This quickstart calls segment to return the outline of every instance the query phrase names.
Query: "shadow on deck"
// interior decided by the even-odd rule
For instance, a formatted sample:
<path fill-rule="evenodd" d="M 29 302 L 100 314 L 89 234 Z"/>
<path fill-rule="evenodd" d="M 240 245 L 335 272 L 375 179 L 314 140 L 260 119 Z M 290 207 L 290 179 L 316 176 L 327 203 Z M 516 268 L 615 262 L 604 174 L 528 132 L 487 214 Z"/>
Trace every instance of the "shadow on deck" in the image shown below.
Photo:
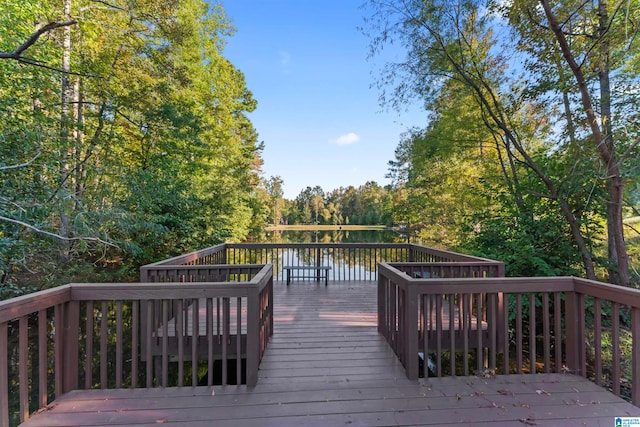
<path fill-rule="evenodd" d="M 483 378 L 477 377 L 448 377 L 414 381 L 407 379 L 404 368 L 385 340 L 377 331 L 376 281 L 330 282 L 326 288 L 323 283 L 295 281 L 288 288 L 283 281 L 274 283 L 274 334 L 261 362 L 258 382 L 255 387 L 237 386 L 99 390 L 77 390 L 66 394 L 27 421 L 23 426 L 146 425 L 170 424 L 184 426 L 321 426 L 354 425 L 380 426 L 399 425 L 442 425 L 507 426 L 514 425 L 581 426 L 614 425 L 614 417 L 640 416 L 640 409 L 581 377 L 565 374 L 510 375 Z"/>

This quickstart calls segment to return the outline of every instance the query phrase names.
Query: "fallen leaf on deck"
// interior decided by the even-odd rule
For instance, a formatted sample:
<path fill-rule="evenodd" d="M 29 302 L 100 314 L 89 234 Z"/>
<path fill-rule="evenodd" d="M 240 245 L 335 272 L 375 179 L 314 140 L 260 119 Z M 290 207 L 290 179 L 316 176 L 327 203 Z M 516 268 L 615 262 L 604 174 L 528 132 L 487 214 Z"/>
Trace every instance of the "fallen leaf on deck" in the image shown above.
<path fill-rule="evenodd" d="M 498 393 L 502 395 L 507 395 L 512 396 L 515 394 L 511 391 L 507 390 L 497 390 Z"/>
<path fill-rule="evenodd" d="M 550 395 L 552 394 L 544 390 L 540 389 L 539 389 L 535 391 L 537 392 L 535 393 L 542 395 L 540 394 Z"/>
<path fill-rule="evenodd" d="M 526 425 L 537 425 L 537 422 L 535 421 L 536 420 L 531 418 L 528 418 L 524 419 L 520 419 L 519 421 L 522 423 Z"/>
<path fill-rule="evenodd" d="M 168 422 L 169 421 L 165 418 L 161 419 L 159 419 L 155 420 L 155 423 L 158 424 L 163 424 Z"/>

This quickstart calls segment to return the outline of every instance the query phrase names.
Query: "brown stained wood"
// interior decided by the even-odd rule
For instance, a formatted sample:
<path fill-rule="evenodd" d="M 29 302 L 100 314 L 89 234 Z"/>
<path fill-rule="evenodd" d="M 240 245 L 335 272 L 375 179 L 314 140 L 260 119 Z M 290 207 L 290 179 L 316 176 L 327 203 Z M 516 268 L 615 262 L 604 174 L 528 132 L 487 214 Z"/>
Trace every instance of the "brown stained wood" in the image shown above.
<path fill-rule="evenodd" d="M 522 318 L 522 296 L 519 292 L 516 296 L 516 329 L 515 333 L 516 349 L 516 372 L 520 374 L 523 372 L 523 347 L 522 343 L 523 339 Z"/>
<path fill-rule="evenodd" d="M 86 333 L 85 342 L 85 365 L 84 369 L 85 373 L 85 389 L 89 389 L 92 388 L 93 382 L 93 373 L 92 369 L 93 353 L 94 312 L 94 305 L 93 301 L 87 301 L 86 308 L 85 335 Z"/>
<path fill-rule="evenodd" d="M 54 381 L 55 397 L 58 398 L 63 394 L 63 379 L 62 375 L 63 371 L 63 334 L 63 311 L 61 305 L 57 304 L 54 308 Z"/>
<path fill-rule="evenodd" d="M 168 300 L 162 300 L 162 337 L 161 372 L 162 383 L 163 387 L 168 387 L 168 360 L 169 356 L 168 351 L 168 321 L 169 317 L 168 310 Z M 148 359 L 147 363 L 151 365 L 151 359 Z"/>
<path fill-rule="evenodd" d="M 535 419 L 537 425 L 610 425 L 614 415 L 640 416 L 640 408 L 634 407 L 581 377 L 567 374 L 509 375 L 490 378 L 456 377 L 431 378 L 417 382 L 407 380 L 403 368 L 382 336 L 377 333 L 375 284 L 333 282 L 327 287 L 297 281 L 288 288 L 282 283 L 276 283 L 274 289 L 274 336 L 265 353 L 258 373 L 260 377 L 256 387 L 228 386 L 74 391 L 57 400 L 49 410 L 30 419 L 24 426 L 139 425 L 208 426 L 253 426 L 414 425 L 523 425 L 519 419 Z"/>
<path fill-rule="evenodd" d="M 640 381 L 637 380 L 640 376 L 640 308 L 636 307 L 632 307 L 632 337 L 633 335 L 632 344 L 632 378 L 637 379 L 632 382 L 632 401 L 634 405 L 640 405 Z"/>
<path fill-rule="evenodd" d="M 48 348 L 47 345 L 48 339 L 47 310 L 40 310 L 38 313 L 38 371 L 39 375 L 38 382 L 38 403 L 40 407 L 46 406 L 48 402 L 47 389 L 47 380 L 48 366 L 47 362 L 48 358 L 47 353 Z M 0 341 L 0 346 L 4 345 Z M 0 390 L 4 390 L 1 387 L 0 385 Z M 1 367 L 2 362 L 0 362 Z"/>
<path fill-rule="evenodd" d="M 144 332 L 145 334 L 145 345 L 146 349 L 145 353 L 146 367 L 146 388 L 151 388 L 153 384 L 153 374 L 152 351 L 151 353 L 153 338 L 153 318 L 154 302 L 150 300 L 146 302 L 146 316 L 145 323 L 146 327 Z M 144 300 L 141 304 L 145 304 Z"/>
<path fill-rule="evenodd" d="M 549 307 L 549 297 L 548 293 L 542 293 L 542 310 L 543 332 L 544 371 L 546 373 L 551 373 L 551 359 L 550 352 L 551 348 L 550 337 L 550 317 L 551 315 Z"/>
<path fill-rule="evenodd" d="M 116 359 L 115 388 L 122 388 L 123 364 L 122 340 L 123 336 L 123 324 L 122 326 L 123 318 L 123 304 L 121 300 L 116 301 Z"/>
<path fill-rule="evenodd" d="M 139 342 L 140 320 L 140 316 L 139 301 L 132 301 L 132 317 L 131 322 L 132 328 L 131 351 L 131 387 L 134 388 L 138 387 L 138 378 Z"/>
<path fill-rule="evenodd" d="M 594 365 L 595 383 L 600 386 L 602 383 L 602 351 L 601 332 L 602 328 L 601 321 L 601 304 L 600 299 L 594 298 L 593 302 L 594 318 L 593 329 L 594 327 Z"/>
<path fill-rule="evenodd" d="M 563 368 L 562 363 L 562 344 L 561 346 L 563 335 L 561 326 L 562 316 L 562 305 L 561 296 L 559 292 L 554 292 L 554 335 L 555 357 L 555 372 L 558 373 L 562 372 Z"/>
<path fill-rule="evenodd" d="M 612 391 L 616 396 L 620 396 L 620 380 L 621 376 L 620 357 L 619 337 L 620 335 L 620 322 L 619 305 L 616 303 L 612 303 L 612 336 L 611 340 L 612 350 L 612 372 L 611 376 L 612 386 Z"/>
<path fill-rule="evenodd" d="M 534 293 L 530 293 L 529 296 L 529 349 L 530 357 L 529 359 L 530 373 L 535 374 L 536 372 L 536 356 L 537 358 L 536 349 L 536 340 L 537 336 L 536 331 L 536 296 Z"/>
<path fill-rule="evenodd" d="M 20 415 L 20 420 L 23 421 L 29 418 L 29 392 L 28 369 L 28 334 L 29 330 L 28 325 L 28 317 L 24 316 L 19 319 L 19 389 Z"/>
<path fill-rule="evenodd" d="M 0 322 L 0 425 L 9 425 L 9 403 L 8 399 L 9 395 L 8 390 L 9 385 L 8 372 L 8 323 L 4 322 Z"/>
<path fill-rule="evenodd" d="M 105 300 L 101 304 L 100 340 L 100 388 L 105 389 L 108 387 L 107 367 L 107 358 L 108 354 L 107 350 L 108 326 L 108 304 Z"/>
<path fill-rule="evenodd" d="M 175 332 L 177 336 L 178 346 L 178 385 L 179 387 L 183 386 L 184 372 L 184 335 L 183 337 L 184 328 L 183 321 L 185 314 L 183 310 L 183 300 L 177 300 L 177 311 L 175 328 Z"/>

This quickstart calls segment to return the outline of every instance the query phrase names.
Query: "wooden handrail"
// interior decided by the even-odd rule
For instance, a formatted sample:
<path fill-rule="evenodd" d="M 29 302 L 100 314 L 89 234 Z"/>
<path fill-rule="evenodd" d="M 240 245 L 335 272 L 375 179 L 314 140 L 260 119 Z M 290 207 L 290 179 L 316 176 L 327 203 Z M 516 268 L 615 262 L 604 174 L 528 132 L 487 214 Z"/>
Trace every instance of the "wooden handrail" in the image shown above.
<path fill-rule="evenodd" d="M 636 406 L 640 406 L 640 290 L 573 277 L 497 278 L 414 278 L 402 270 L 415 265 L 382 263 L 379 268 L 378 293 L 378 328 L 403 363 L 408 377 L 417 380 L 419 373 L 419 354 L 423 354 L 425 367 L 430 353 L 436 355 L 436 375 L 443 375 L 441 357 L 444 352 L 463 353 L 464 371 L 468 375 L 467 356 L 474 356 L 479 361 L 475 372 L 483 375 L 483 368 L 492 373 L 522 373 L 536 373 L 539 363 L 545 371 L 568 372 L 591 377 L 601 386 L 604 373 L 602 349 L 603 334 L 611 332 L 612 362 L 609 385 L 617 396 L 621 394 L 621 370 L 619 349 L 620 325 L 619 315 L 625 308 L 631 317 L 630 332 L 632 336 L 630 386 L 631 400 Z M 511 333 L 515 348 L 499 345 L 499 333 Z M 500 306 L 498 298 L 501 293 L 512 303 Z M 449 374 L 455 375 L 458 368 L 452 358 Z M 609 303 L 612 307 L 607 313 L 601 308 Z M 504 363 L 497 367 L 497 361 L 501 357 Z M 611 326 L 604 327 L 604 321 L 611 321 Z M 593 366 L 586 360 L 593 357 Z"/>
<path fill-rule="evenodd" d="M 0 425 L 10 425 L 10 416 L 17 408 L 9 405 L 10 397 L 19 405 L 19 421 L 27 419 L 31 411 L 47 405 L 47 395 L 55 390 L 55 397 L 73 389 L 98 387 L 105 388 L 139 387 L 139 375 L 146 375 L 146 387 L 167 386 L 168 343 L 173 346 L 177 340 L 190 348 L 177 356 L 180 372 L 185 363 L 203 360 L 212 370 L 214 361 L 220 357 L 215 352 L 218 347 L 227 358 L 234 355 L 238 362 L 235 377 L 246 376 L 247 385 L 255 385 L 260 360 L 273 331 L 273 274 L 271 265 L 251 265 L 251 280 L 231 282 L 191 282 L 177 286 L 173 283 L 125 283 L 103 284 L 75 283 L 0 302 Z M 158 305 L 164 324 L 157 328 L 145 320 Z M 208 334 L 198 333 L 198 306 L 206 312 Z M 173 305 L 183 307 L 171 318 L 167 309 Z M 52 369 L 55 375 L 53 383 L 48 382 L 46 372 Z M 246 373 L 241 371 L 240 357 L 247 359 Z M 217 266 L 228 271 L 242 271 L 236 266 Z M 155 367 L 152 359 L 145 356 L 148 350 L 160 363 Z M 19 389 L 9 394 L 9 387 L 19 383 Z M 197 384 L 197 369 L 193 369 L 193 381 Z M 34 372 L 40 372 L 37 378 L 28 377 Z M 212 382 L 214 374 L 210 371 L 208 382 Z M 217 325 L 219 331 L 211 330 L 210 325 Z M 181 375 L 175 385 L 182 385 Z M 160 352 L 155 357 L 152 348 Z M 38 369 L 27 369 L 33 365 Z"/>

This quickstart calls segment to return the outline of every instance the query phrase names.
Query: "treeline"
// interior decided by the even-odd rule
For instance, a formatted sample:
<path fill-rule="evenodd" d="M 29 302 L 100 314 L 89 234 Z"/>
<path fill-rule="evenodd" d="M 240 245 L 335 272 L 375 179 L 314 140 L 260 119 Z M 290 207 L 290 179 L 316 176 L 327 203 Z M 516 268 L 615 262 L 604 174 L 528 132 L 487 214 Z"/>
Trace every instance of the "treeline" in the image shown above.
<path fill-rule="evenodd" d="M 345 188 L 341 187 L 327 193 L 319 186 L 306 188 L 293 200 L 286 200 L 282 198 L 282 180 L 278 176 L 270 179 L 268 187 L 270 208 L 269 221 L 273 225 L 284 224 L 313 224 L 346 225 L 350 224 L 361 225 L 393 225 L 393 194 L 390 187 L 382 187 L 375 182 L 371 181 L 357 188 L 350 186 Z"/>
<path fill-rule="evenodd" d="M 266 212 L 260 174 L 262 148 L 247 114 L 257 107 L 242 74 L 223 55 L 225 40 L 233 31 L 220 5 L 197 0 L 164 1 L 12 0 L 3 3 L 0 27 L 0 261 L 0 288 L 3 298 L 72 280 L 128 280 L 135 278 L 139 265 L 227 240 L 241 240 L 252 231 L 263 229 Z"/>

